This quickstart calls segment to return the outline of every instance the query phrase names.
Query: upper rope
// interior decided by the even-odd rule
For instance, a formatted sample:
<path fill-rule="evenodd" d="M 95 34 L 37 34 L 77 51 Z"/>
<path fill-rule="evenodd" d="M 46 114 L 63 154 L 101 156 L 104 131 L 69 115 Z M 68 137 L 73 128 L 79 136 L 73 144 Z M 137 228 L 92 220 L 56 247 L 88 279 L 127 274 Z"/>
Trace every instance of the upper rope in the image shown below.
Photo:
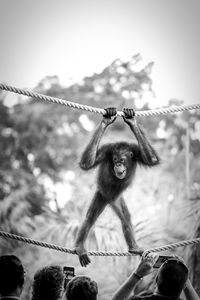
<path fill-rule="evenodd" d="M 40 100 L 61 104 L 69 107 L 88 111 L 104 115 L 106 113 L 105 109 L 98 108 L 91 106 L 84 105 L 66 100 L 49 96 L 48 96 L 41 94 L 28 90 L 18 88 L 4 84 L 0 83 L 0 89 L 30 97 Z M 193 105 L 171 106 L 171 107 L 155 109 L 143 111 L 136 111 L 135 113 L 136 117 L 152 116 L 161 115 L 169 113 L 173 113 L 185 111 L 189 110 L 200 109 L 200 104 L 193 104 Z M 118 111 L 116 116 L 122 116 L 124 115 L 122 111 Z"/>
<path fill-rule="evenodd" d="M 51 249 L 71 254 L 73 254 L 77 255 L 76 251 L 75 250 L 67 249 L 67 248 L 56 245 L 34 240 L 29 238 L 27 238 L 9 233 L 8 232 L 0 231 L 0 237 L 12 239 L 27 243 L 34 245 Z M 176 248 L 194 244 L 200 243 L 200 238 L 194 238 L 196 239 L 187 240 L 171 244 L 165 245 L 160 247 L 147 249 L 143 253 L 144 253 L 147 254 L 151 252 L 159 252 L 168 250 L 172 250 Z M 89 250 L 88 255 L 93 256 L 126 256 L 141 255 L 142 253 L 143 252 L 140 251 L 135 251 L 132 253 L 126 252 L 96 251 L 90 251 Z"/>

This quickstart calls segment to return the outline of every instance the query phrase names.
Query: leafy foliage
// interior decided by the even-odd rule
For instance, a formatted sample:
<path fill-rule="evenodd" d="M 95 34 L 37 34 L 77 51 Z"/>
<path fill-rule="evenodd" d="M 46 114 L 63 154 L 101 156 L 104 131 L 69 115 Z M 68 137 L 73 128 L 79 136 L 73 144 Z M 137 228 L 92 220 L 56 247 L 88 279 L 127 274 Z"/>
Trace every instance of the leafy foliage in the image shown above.
<path fill-rule="evenodd" d="M 0 105 L 0 212 L 1 230 L 7 231 L 72 248 L 79 225 L 83 218 L 95 187 L 95 172 L 83 173 L 78 166 L 79 158 L 89 134 L 99 122 L 100 118 L 95 115 L 76 110 L 64 108 L 60 105 L 38 102 L 33 99 L 18 102 L 14 107 L 8 108 L 2 92 Z M 161 166 L 152 170 L 138 170 L 134 185 L 125 194 L 127 204 L 131 212 L 138 242 L 144 249 L 192 237 L 199 236 L 199 183 L 200 115 L 199 110 L 180 114 L 171 114 L 164 117 L 143 118 L 140 121 L 148 133 L 162 158 Z M 119 110 L 125 107 L 134 107 L 138 109 L 148 109 L 152 104 L 144 100 L 147 92 L 153 97 L 151 74 L 153 63 L 143 65 L 140 54 L 136 54 L 127 63 L 117 59 L 100 73 L 86 78 L 81 82 L 68 87 L 61 86 L 56 76 L 48 76 L 39 82 L 35 90 L 41 93 L 85 104 L 99 107 L 116 106 Z M 36 248 L 13 241 L 2 240 L 1 253 L 15 252 L 20 256 L 29 271 L 28 278 L 32 278 L 34 271 L 42 265 L 52 263 L 75 265 L 77 274 L 86 274 L 90 275 L 99 282 L 100 300 L 107 299 L 137 263 L 138 259 L 108 258 L 93 258 L 91 265 L 86 271 L 80 268 L 77 258 L 45 249 Z M 125 244 L 119 221 L 108 207 L 102 215 L 91 232 L 88 241 L 88 248 L 96 250 L 124 250 Z M 133 136 L 121 120 L 117 120 L 105 135 L 104 141 L 124 139 L 129 141 Z M 193 266 L 199 256 L 196 250 L 189 247 L 179 251 Z M 193 190 L 189 197 L 193 200 L 188 200 L 185 163 L 186 155 L 190 159 L 190 183 Z M 190 134 L 190 154 L 186 153 L 186 131 L 189 127 Z M 176 100 L 170 100 L 169 105 L 180 105 L 182 101 Z M 29 280 L 24 293 L 28 294 L 30 286 Z M 177 225 L 177 215 L 180 219 Z M 148 286 L 152 287 L 151 281 Z"/>

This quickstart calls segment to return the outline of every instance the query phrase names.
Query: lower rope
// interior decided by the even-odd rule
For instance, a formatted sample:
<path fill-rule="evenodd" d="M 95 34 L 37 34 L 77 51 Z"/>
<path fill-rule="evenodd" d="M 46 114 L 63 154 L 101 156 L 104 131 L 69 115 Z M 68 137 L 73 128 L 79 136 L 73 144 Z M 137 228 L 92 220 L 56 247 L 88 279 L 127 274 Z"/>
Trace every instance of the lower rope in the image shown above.
<path fill-rule="evenodd" d="M 71 254 L 77 255 L 76 251 L 74 250 L 69 249 L 57 245 L 51 244 L 44 242 L 38 241 L 20 236 L 6 232 L 2 231 L 0 231 L 0 237 L 12 239 L 37 246 L 43 247 Z M 144 251 L 145 255 L 151 252 L 159 252 L 167 250 L 171 250 L 179 247 L 200 243 L 200 238 L 195 238 L 197 239 L 193 239 L 175 243 L 155 248 L 151 248 Z M 135 251 L 131 253 L 127 252 L 116 252 L 96 251 L 90 251 L 89 250 L 88 255 L 93 256 L 127 256 L 140 255 L 143 253 L 140 251 Z"/>

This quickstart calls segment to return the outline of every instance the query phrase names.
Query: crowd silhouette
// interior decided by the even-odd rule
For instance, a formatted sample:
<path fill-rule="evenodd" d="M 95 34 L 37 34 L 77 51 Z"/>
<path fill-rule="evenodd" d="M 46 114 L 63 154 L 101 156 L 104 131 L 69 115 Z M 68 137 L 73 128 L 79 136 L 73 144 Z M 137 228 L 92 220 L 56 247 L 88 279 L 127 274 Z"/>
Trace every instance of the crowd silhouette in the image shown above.
<path fill-rule="evenodd" d="M 166 260 L 156 269 L 155 267 L 159 259 L 159 255 L 154 253 L 150 253 L 147 255 L 143 255 L 137 267 L 130 275 L 127 279 L 110 297 L 111 300 L 167 300 L 177 300 L 181 299 L 190 300 L 200 300 L 189 279 L 189 270 L 182 258 L 176 256 L 166 257 Z M 98 300 L 98 284 L 88 276 L 76 276 L 73 271 L 72 267 L 66 268 L 56 264 L 54 265 L 44 266 L 33 274 L 31 290 L 29 297 L 32 300 Z M 0 299 L 5 300 L 18 300 L 23 299 L 22 294 L 23 288 L 26 281 L 26 272 L 22 262 L 16 255 L 2 255 L 0 258 Z M 157 270 L 155 286 L 154 291 L 144 290 L 137 296 L 134 291 L 137 284 L 146 276 L 152 273 Z M 69 274 L 67 271 L 69 268 Z"/>

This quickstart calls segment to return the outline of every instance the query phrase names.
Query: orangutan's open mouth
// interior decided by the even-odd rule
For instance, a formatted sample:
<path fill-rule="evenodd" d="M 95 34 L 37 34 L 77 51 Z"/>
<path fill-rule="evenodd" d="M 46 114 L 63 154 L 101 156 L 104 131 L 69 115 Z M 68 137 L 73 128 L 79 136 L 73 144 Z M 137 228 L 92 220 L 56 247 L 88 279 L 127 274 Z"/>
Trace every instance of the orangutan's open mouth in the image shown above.
<path fill-rule="evenodd" d="M 123 171 L 119 171 L 115 170 L 115 174 L 117 178 L 122 179 L 124 179 L 126 175 L 126 170 L 124 169 Z"/>

